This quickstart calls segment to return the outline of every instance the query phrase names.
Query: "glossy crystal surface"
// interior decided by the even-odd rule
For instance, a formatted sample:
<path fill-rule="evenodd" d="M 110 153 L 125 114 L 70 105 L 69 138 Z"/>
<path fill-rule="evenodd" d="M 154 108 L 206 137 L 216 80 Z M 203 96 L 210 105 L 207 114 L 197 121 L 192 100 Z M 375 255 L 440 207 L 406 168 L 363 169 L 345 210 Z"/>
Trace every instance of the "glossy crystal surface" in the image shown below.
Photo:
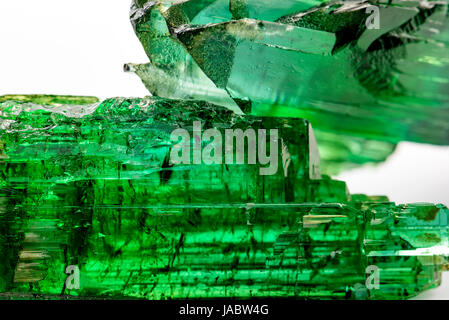
<path fill-rule="evenodd" d="M 320 175 L 312 131 L 308 121 L 292 118 L 280 119 L 241 116 L 206 102 L 177 100 L 154 97 L 134 99 L 114 98 L 98 103 L 75 106 L 71 104 L 47 105 L 12 97 L 0 101 L 2 154 L 0 163 L 1 187 L 0 225 L 2 232 L 0 247 L 2 254 L 0 290 L 3 298 L 57 298 L 63 296 L 160 299 L 173 298 L 214 298 L 283 297 L 339 299 L 398 299 L 409 298 L 424 290 L 438 285 L 449 254 L 448 235 L 448 211 L 444 206 L 427 204 L 395 205 L 386 198 L 347 194 L 346 184 Z M 290 157 L 289 170 L 270 176 L 259 176 L 256 164 L 202 164 L 194 165 L 173 164 L 166 158 L 174 143 L 168 138 L 173 129 L 184 127 L 188 132 L 194 119 L 220 130 L 227 128 L 278 128 Z M 365 289 L 366 268 L 373 265 L 380 269 L 380 289 Z M 67 288 L 65 269 L 75 264 L 80 270 L 80 289 Z M 48 101 L 46 96 L 36 101 Z"/>
<path fill-rule="evenodd" d="M 448 84 L 447 79 L 449 54 L 446 42 L 449 30 L 447 2 L 389 1 L 282 1 L 275 4 L 262 1 L 144 1 L 135 0 L 131 12 L 131 22 L 150 59 L 150 63 L 143 65 L 131 65 L 129 69 L 137 73 L 152 93 L 173 98 L 192 95 L 197 99 L 209 100 L 235 110 L 237 104 L 243 112 L 259 115 L 306 118 L 312 123 L 319 139 L 319 132 L 340 133 L 368 140 L 365 149 L 375 140 L 393 144 L 403 140 L 444 145 L 448 143 Z M 367 29 L 366 22 L 369 16 L 366 9 L 375 5 L 379 11 L 380 22 L 379 29 Z M 174 81 L 178 86 L 167 85 Z"/>
<path fill-rule="evenodd" d="M 449 210 L 441 204 L 394 204 L 385 196 L 350 195 L 343 181 L 337 181 L 327 176 L 365 163 L 385 161 L 400 140 L 448 145 L 448 1 L 322 1 L 214 0 L 160 1 L 132 0 L 131 23 L 151 62 L 144 64 L 127 63 L 124 70 L 136 73 L 153 96 L 142 98 L 111 98 L 100 102 L 95 97 L 0 95 L 0 299 L 119 298 L 155 299 L 285 297 L 312 299 L 406 299 L 439 285 L 442 271 L 449 268 Z M 380 10 L 380 28 L 367 28 L 368 8 Z M 172 137 L 174 132 L 185 134 L 182 162 L 177 161 L 180 145 Z M 72 286 L 66 270 L 79 270 L 79 286 Z M 231 135 L 232 145 L 226 145 L 227 133 L 239 131 L 245 135 L 240 141 Z M 265 144 L 252 144 L 252 134 Z M 202 139 L 213 131 L 213 139 Z M 264 175 L 273 165 L 276 170 Z"/>

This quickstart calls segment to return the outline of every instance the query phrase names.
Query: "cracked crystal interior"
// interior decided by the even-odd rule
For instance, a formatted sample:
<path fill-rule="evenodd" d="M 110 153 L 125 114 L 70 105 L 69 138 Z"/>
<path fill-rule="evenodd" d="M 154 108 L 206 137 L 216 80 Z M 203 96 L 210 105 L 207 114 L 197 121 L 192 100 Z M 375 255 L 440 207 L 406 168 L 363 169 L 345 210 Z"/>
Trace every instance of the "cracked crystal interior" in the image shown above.
<path fill-rule="evenodd" d="M 0 95 L 0 297 L 10 299 L 78 297 L 89 298 L 134 298 L 151 299 L 289 297 L 312 299 L 406 299 L 439 285 L 442 271 L 448 268 L 449 246 L 449 210 L 441 204 L 395 204 L 386 197 L 350 194 L 345 183 L 329 177 L 349 168 L 384 161 L 401 141 L 448 145 L 448 1 L 372 1 L 222 0 L 156 1 L 133 0 L 129 19 L 150 61 L 145 64 L 126 63 L 125 71 L 137 73 L 152 96 L 141 98 L 111 98 L 101 101 L 94 97 L 37 95 Z M 183 128 L 189 135 L 192 148 L 216 146 L 218 141 L 207 143 L 195 139 L 194 122 L 223 133 L 229 129 L 278 130 L 280 142 L 264 151 L 277 152 L 278 169 L 274 175 L 260 175 L 261 163 L 227 163 L 223 152 L 220 163 L 174 163 L 171 157 L 174 146 L 170 133 Z M 78 266 L 80 273 L 80 288 L 67 287 L 67 266 Z M 368 29 L 366 24 L 371 6 L 379 8 L 380 29 Z M 379 271 L 379 287 L 366 287 L 367 270 L 374 265 Z M 230 152 L 239 154 L 235 144 Z"/>

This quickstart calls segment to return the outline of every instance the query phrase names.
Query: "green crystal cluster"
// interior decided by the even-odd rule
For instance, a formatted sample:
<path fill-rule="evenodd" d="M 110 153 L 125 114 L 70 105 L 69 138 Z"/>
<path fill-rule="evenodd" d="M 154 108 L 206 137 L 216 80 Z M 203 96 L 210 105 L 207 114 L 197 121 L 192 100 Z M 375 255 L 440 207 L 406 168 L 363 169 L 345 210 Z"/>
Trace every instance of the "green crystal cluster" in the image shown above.
<path fill-rule="evenodd" d="M 8 298 L 24 298 L 42 295 L 56 297 L 61 294 L 79 295 L 83 297 L 131 297 L 153 299 L 176 298 L 263 297 L 333 298 L 409 298 L 427 288 L 438 286 L 448 253 L 449 212 L 445 207 L 426 204 L 396 205 L 385 198 L 348 194 L 345 183 L 320 175 L 313 132 L 307 120 L 288 118 L 268 118 L 238 115 L 224 108 L 200 101 L 196 102 L 153 97 L 135 99 L 113 98 L 99 103 L 79 105 L 63 104 L 54 105 L 50 97 L 38 97 L 36 101 L 50 101 L 46 104 L 37 104 L 28 99 L 11 96 L 0 101 L 2 125 L 1 140 L 1 249 L 3 260 L 0 271 L 1 288 Z M 288 151 L 290 163 L 286 172 L 283 167 L 273 176 L 261 176 L 258 171 L 259 165 L 239 164 L 172 164 L 169 156 L 174 146 L 169 134 L 180 127 L 192 132 L 192 122 L 197 121 L 223 131 L 229 128 L 279 128 L 283 146 L 279 146 L 279 162 L 284 163 L 281 149 Z M 367 267 L 373 265 L 380 269 L 380 288 L 373 290 L 364 289 Z M 79 290 L 66 288 L 66 268 L 72 265 L 79 266 L 81 278 Z"/>
<path fill-rule="evenodd" d="M 288 297 L 311 299 L 406 299 L 439 285 L 442 271 L 449 267 L 449 210 L 441 204 L 395 204 L 383 196 L 350 195 L 344 182 L 326 176 L 369 162 L 383 162 L 401 140 L 448 145 L 448 101 L 447 2 L 388 1 L 349 1 L 285 0 L 275 4 L 267 0 L 220 0 L 152 1 L 133 0 L 130 20 L 151 62 L 144 65 L 127 63 L 125 70 L 137 73 L 153 96 L 142 98 L 111 98 L 100 102 L 94 97 L 0 95 L 0 298 L 11 299 L 74 297 L 91 298 L 133 298 L 154 299 Z M 214 128 L 224 138 L 228 131 L 276 132 L 277 138 L 262 136 L 267 144 L 261 155 L 272 155 L 276 168 L 272 174 L 261 174 L 271 163 L 252 162 L 251 150 L 257 147 L 257 157 L 261 157 L 260 146 L 252 145 L 248 135 L 239 150 L 237 139 L 219 155 L 220 138 L 204 142 L 197 126 L 205 130 Z M 174 162 L 173 155 L 179 146 L 171 135 L 180 129 L 189 136 L 182 142 L 190 147 L 186 162 Z M 381 29 L 368 29 L 365 23 L 372 5 L 380 10 Z M 79 273 L 79 286 L 73 286 L 66 272 L 75 266 Z M 206 163 L 205 156 L 213 154 L 216 161 Z"/>
<path fill-rule="evenodd" d="M 313 124 L 319 145 L 325 147 L 329 136 L 337 134 L 337 141 L 346 141 L 338 153 L 345 153 L 345 161 L 329 156 L 335 167 L 324 165 L 325 172 L 330 174 L 368 162 L 377 162 L 385 160 L 400 140 L 447 145 L 449 128 L 447 118 L 449 104 L 448 59 L 449 55 L 446 40 L 449 36 L 448 9 L 447 1 L 430 2 L 408 1 L 308 1 L 286 0 L 279 2 L 252 0 L 135 1 L 130 14 L 133 26 L 151 62 L 143 65 L 129 64 L 126 69 L 137 73 L 152 94 L 170 98 L 189 98 L 207 100 L 237 110 L 257 115 L 306 118 Z M 379 9 L 380 29 L 367 29 L 365 23 L 369 16 L 366 9 L 374 5 Z M 377 155 L 368 158 L 365 154 Z M 358 148 L 347 148 L 356 144 Z M 329 146 L 335 149 L 338 145 Z"/>

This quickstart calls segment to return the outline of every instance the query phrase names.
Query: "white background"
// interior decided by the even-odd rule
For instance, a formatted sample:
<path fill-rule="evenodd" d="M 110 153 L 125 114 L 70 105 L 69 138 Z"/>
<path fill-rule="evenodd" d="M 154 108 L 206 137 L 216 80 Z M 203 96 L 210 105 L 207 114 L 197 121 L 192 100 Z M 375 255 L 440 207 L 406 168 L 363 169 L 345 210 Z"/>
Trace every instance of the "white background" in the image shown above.
<path fill-rule="evenodd" d="M 129 19 L 129 10 L 130 0 L 0 0 L 0 94 L 27 93 L 89 95 L 104 98 L 118 96 L 144 96 L 148 93 L 136 75 L 123 73 L 123 64 L 128 62 L 143 63 L 149 61 L 132 29 Z M 347 181 L 351 193 L 384 194 L 399 203 L 422 202 L 443 203 L 449 206 L 449 148 L 409 143 L 401 143 L 393 156 L 386 162 L 376 167 L 369 166 L 344 173 L 337 178 Z M 423 293 L 420 298 L 449 299 L 449 277 L 445 276 L 442 287 Z"/>

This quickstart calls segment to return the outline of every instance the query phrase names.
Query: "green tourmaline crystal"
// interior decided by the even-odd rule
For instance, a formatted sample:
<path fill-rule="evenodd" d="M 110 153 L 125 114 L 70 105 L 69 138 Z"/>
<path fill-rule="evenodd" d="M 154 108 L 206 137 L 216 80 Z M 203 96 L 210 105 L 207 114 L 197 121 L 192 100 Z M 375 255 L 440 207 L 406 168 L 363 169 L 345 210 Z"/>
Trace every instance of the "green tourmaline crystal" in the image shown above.
<path fill-rule="evenodd" d="M 106 100 L 99 104 L 75 106 L 71 105 L 57 107 L 10 101 L 0 102 L 3 131 L 0 135 L 2 146 L 4 175 L 8 177 L 2 180 L 2 185 L 9 183 L 18 184 L 14 188 L 37 189 L 50 199 L 59 199 L 55 193 L 61 185 L 69 185 L 88 179 L 101 181 L 101 190 L 109 190 L 103 200 L 113 204 L 119 201 L 136 204 L 145 199 L 145 204 L 176 204 L 209 202 L 213 196 L 215 202 L 263 202 L 311 201 L 309 188 L 315 188 L 308 180 L 321 178 L 318 167 L 319 158 L 310 124 L 303 119 L 243 117 L 223 108 L 199 101 L 195 102 L 150 97 L 142 99 L 115 98 Z M 264 175 L 259 172 L 269 164 L 244 165 L 236 163 L 238 138 L 233 143 L 235 157 L 231 163 L 225 159 L 225 151 L 221 151 L 220 164 L 204 164 L 204 153 L 197 164 L 194 158 L 197 147 L 204 150 L 208 143 L 203 140 L 196 142 L 193 131 L 194 121 L 200 121 L 204 132 L 213 127 L 222 132 L 223 141 L 227 129 L 278 130 L 281 143 L 276 144 L 277 157 L 272 165 L 276 169 L 274 174 Z M 176 142 L 171 141 L 171 132 L 180 128 L 187 130 L 191 139 L 189 164 L 173 165 L 171 156 Z M 249 163 L 249 151 L 243 155 L 243 163 Z M 271 154 L 276 150 L 269 150 L 269 143 L 265 154 Z M 248 150 L 252 147 L 246 139 Z M 31 187 L 30 178 L 36 185 Z M 117 189 L 122 191 L 114 195 Z"/>
<path fill-rule="evenodd" d="M 324 131 L 314 130 L 318 146 L 321 162 L 321 171 L 326 174 L 331 175 L 336 175 L 342 172 L 368 163 L 377 164 L 383 162 L 394 152 L 396 145 L 387 142 L 346 135 L 336 132 L 335 133 Z"/>
<path fill-rule="evenodd" d="M 369 210 L 358 210 L 348 206 L 336 204 L 232 205 L 219 205 L 131 208 L 124 208 L 120 206 L 68 208 L 62 211 L 51 208 L 34 211 L 34 217 L 29 220 L 18 261 L 13 286 L 8 289 L 13 293 L 30 293 L 38 294 L 57 295 L 63 293 L 85 296 L 133 297 L 153 299 L 174 298 L 268 297 L 328 298 L 359 298 L 359 285 L 365 284 L 367 266 L 374 265 L 379 268 L 380 289 L 366 290 L 367 298 L 395 299 L 412 297 L 423 290 L 437 286 L 440 282 L 441 270 L 447 261 L 443 256 L 448 254 L 447 238 L 448 216 L 447 209 L 430 205 L 397 206 L 382 203 Z M 69 263 L 80 266 L 81 286 L 80 290 L 64 290 L 65 268 Z"/>
<path fill-rule="evenodd" d="M 320 176 L 313 134 L 309 123 L 303 119 L 242 116 L 206 102 L 149 97 L 140 99 L 111 98 L 99 103 L 74 105 L 64 98 L 0 96 L 1 131 L 0 248 L 3 257 L 0 270 L 0 289 L 3 298 L 31 298 L 37 294 L 56 298 L 62 294 L 86 297 L 127 297 L 153 299 L 175 298 L 280 297 L 349 299 L 367 298 L 404 299 L 438 285 L 449 254 L 449 211 L 444 206 L 427 204 L 396 205 L 384 197 L 349 196 L 344 183 Z M 192 149 L 197 144 L 192 124 L 195 120 L 201 122 L 204 128 L 231 129 L 279 129 L 279 170 L 273 175 L 259 175 L 260 164 L 250 164 L 246 155 L 244 164 L 172 164 L 171 153 L 175 143 L 169 138 L 173 130 L 183 128 L 191 134 Z M 69 266 L 78 266 L 80 273 L 80 289 L 67 287 L 65 270 Z M 366 271 L 371 265 L 379 269 L 379 288 L 365 287 L 367 276 Z M 52 101 L 40 105 L 35 101 Z"/>
<path fill-rule="evenodd" d="M 445 43 L 449 30 L 447 2 L 387 1 L 286 1 L 278 2 L 226 0 L 173 2 L 136 0 L 133 5 L 131 19 L 137 34 L 152 62 L 145 65 L 131 65 L 129 69 L 137 73 L 152 93 L 169 98 L 178 98 L 183 95 L 210 101 L 235 110 L 237 105 L 247 114 L 305 118 L 309 120 L 317 131 L 337 132 L 366 139 L 396 143 L 403 140 L 439 144 L 448 144 L 448 84 L 447 77 L 449 52 Z M 366 9 L 375 4 L 380 10 L 380 29 L 367 29 L 366 22 L 369 17 Z"/>
<path fill-rule="evenodd" d="M 277 4 L 267 0 L 215 0 L 159 1 L 133 0 L 131 11 L 132 25 L 150 60 L 147 64 L 125 64 L 125 71 L 136 72 L 153 96 L 142 98 L 111 98 L 100 102 L 95 97 L 0 95 L 0 297 L 4 299 L 66 296 L 159 299 L 280 297 L 342 299 L 407 299 L 441 282 L 441 272 L 449 267 L 449 211 L 444 205 L 391 203 L 386 196 L 349 195 L 346 184 L 320 173 L 333 174 L 364 163 L 384 161 L 401 140 L 448 145 L 448 54 L 446 42 L 449 30 L 447 0 L 437 2 L 345 0 L 284 0 Z M 368 29 L 369 10 L 375 6 L 380 13 L 380 28 Z"/>
<path fill-rule="evenodd" d="M 74 106 L 93 104 L 99 101 L 96 97 L 65 96 L 55 95 L 5 95 L 0 97 L 0 103 L 9 102 L 9 103 L 14 102 L 22 105 L 28 103 L 35 105 L 51 106 L 56 107 L 64 105 L 67 107 L 70 105 L 76 105 Z"/>

